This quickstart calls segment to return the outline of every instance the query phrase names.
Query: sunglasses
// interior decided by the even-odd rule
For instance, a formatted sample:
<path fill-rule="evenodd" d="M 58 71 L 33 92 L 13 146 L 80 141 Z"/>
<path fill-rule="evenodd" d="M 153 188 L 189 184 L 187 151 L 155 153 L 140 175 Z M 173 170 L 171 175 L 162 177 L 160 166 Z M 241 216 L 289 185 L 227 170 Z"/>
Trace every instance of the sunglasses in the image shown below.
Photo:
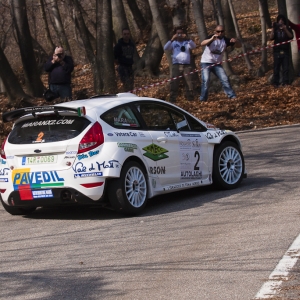
<path fill-rule="evenodd" d="M 224 33 L 224 30 L 216 30 L 217 33 Z"/>

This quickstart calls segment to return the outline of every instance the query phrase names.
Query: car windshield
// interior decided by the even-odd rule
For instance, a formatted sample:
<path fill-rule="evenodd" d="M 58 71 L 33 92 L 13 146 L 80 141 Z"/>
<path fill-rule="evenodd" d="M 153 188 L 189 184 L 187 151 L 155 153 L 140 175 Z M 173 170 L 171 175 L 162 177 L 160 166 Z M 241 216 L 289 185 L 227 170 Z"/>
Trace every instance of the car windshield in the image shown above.
<path fill-rule="evenodd" d="M 8 138 L 8 141 L 12 144 L 25 144 L 44 143 L 57 142 L 74 138 L 82 132 L 91 122 L 85 118 L 81 117 L 73 116 L 62 116 L 48 115 L 37 118 L 28 120 L 22 121 L 16 124 Z"/>

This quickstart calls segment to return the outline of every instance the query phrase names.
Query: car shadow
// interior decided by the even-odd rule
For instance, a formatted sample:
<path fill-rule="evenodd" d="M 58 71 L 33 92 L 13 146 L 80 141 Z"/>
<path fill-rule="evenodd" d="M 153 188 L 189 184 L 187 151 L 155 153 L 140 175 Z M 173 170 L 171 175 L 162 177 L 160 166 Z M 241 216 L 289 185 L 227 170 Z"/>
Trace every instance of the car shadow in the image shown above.
<path fill-rule="evenodd" d="M 249 190 L 258 189 L 262 187 L 266 188 L 271 185 L 284 181 L 277 179 L 265 177 L 249 177 L 244 180 L 238 188 L 231 190 L 217 190 L 212 186 L 201 187 L 179 191 L 157 196 L 151 199 L 149 199 L 146 207 L 140 215 L 130 217 L 119 213 L 108 208 L 96 206 L 71 206 L 47 208 L 39 208 L 31 214 L 23 217 L 25 218 L 34 219 L 48 219 L 71 220 L 104 220 L 128 218 L 139 218 L 167 214 L 186 210 L 199 207 L 207 203 L 241 193 L 247 192 Z M 249 201 L 245 204 L 249 205 Z M 239 202 L 243 201 L 242 198 Z"/>

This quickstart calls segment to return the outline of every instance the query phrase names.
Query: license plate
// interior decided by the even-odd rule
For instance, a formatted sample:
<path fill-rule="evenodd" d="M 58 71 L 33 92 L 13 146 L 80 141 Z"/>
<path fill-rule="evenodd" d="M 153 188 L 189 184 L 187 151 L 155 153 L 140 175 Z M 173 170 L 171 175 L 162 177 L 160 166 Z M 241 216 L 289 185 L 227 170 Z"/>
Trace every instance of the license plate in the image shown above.
<path fill-rule="evenodd" d="M 56 163 L 57 161 L 57 155 L 45 155 L 41 156 L 38 156 L 22 157 L 22 165 L 26 165 L 41 164 L 49 164 Z"/>

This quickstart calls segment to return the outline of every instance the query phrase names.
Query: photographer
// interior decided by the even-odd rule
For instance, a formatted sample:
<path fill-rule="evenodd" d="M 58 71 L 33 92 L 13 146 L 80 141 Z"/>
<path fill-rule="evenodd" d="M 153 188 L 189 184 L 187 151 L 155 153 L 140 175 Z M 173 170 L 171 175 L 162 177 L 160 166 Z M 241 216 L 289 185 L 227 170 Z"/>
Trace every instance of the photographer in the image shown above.
<path fill-rule="evenodd" d="M 229 82 L 228 76 L 222 66 L 221 61 L 222 63 L 223 54 L 228 46 L 232 46 L 241 47 L 240 41 L 234 38 L 229 38 L 225 37 L 225 31 L 223 25 L 218 25 L 215 29 L 214 34 L 210 35 L 206 39 L 201 42 L 201 46 L 206 46 L 201 59 L 201 77 L 202 79 L 200 101 L 203 103 L 208 100 L 208 93 L 210 77 L 210 72 L 213 72 L 219 79 L 222 85 L 223 89 L 227 96 L 231 99 L 236 99 L 236 95 Z"/>
<path fill-rule="evenodd" d="M 172 73 L 171 78 L 179 76 L 183 76 L 185 81 L 186 91 L 186 98 L 190 101 L 192 101 L 194 97 L 193 86 L 192 78 L 190 74 L 192 72 L 191 59 L 191 50 L 196 48 L 196 44 L 190 39 L 188 37 L 184 29 L 180 27 L 175 29 L 175 33 L 171 39 L 171 40 L 166 43 L 164 47 L 164 50 L 172 51 Z M 178 94 L 179 84 L 179 79 L 171 80 L 170 87 L 170 102 L 175 103 Z M 189 74 L 189 75 L 184 76 L 184 74 Z"/>
<path fill-rule="evenodd" d="M 71 74 L 74 69 L 74 65 L 72 57 L 65 55 L 63 47 L 58 46 L 55 49 L 53 56 L 48 59 L 44 66 L 45 71 L 49 73 L 49 77 L 48 81 L 50 90 L 56 94 L 62 99 L 72 100 L 71 78 Z"/>
<path fill-rule="evenodd" d="M 287 24 L 287 19 L 283 15 L 279 14 L 277 17 L 277 22 L 273 22 L 273 27 L 270 36 L 270 40 L 274 40 L 274 45 L 279 43 L 283 43 L 277 46 L 273 47 L 273 62 L 274 66 L 273 75 L 273 83 L 274 87 L 278 87 L 280 83 L 280 70 L 282 66 L 282 85 L 289 85 L 289 73 L 290 51 L 290 43 L 284 43 L 290 40 L 293 39 L 293 33 L 291 28 Z"/>

